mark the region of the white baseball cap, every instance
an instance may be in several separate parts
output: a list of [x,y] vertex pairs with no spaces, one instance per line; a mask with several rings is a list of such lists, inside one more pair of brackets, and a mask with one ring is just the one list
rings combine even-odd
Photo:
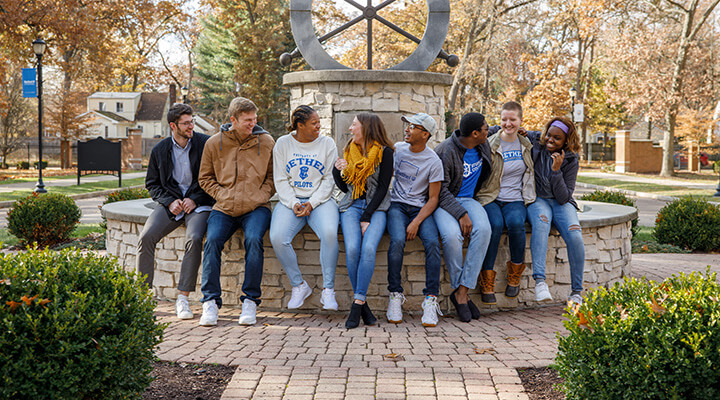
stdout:
[[421,126],[427,130],[431,135],[434,134],[437,127],[437,124],[434,118],[429,115],[425,113],[418,113],[412,116],[401,116],[402,121],[413,124]]

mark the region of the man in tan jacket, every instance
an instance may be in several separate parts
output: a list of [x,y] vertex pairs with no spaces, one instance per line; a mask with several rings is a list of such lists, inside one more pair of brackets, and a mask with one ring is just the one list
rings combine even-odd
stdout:
[[220,280],[221,254],[225,244],[238,228],[244,230],[245,266],[245,275],[242,289],[244,294],[241,298],[243,304],[239,324],[252,326],[256,321],[256,307],[260,302],[263,265],[263,238],[271,221],[270,198],[274,193],[272,152],[274,141],[267,131],[257,125],[257,106],[246,98],[238,97],[231,102],[228,112],[231,123],[222,126],[220,132],[208,139],[203,153],[198,180],[201,188],[216,200],[208,220],[207,235],[204,250],[201,290],[203,294],[203,312],[199,325],[212,326],[217,324],[218,310],[222,305]]

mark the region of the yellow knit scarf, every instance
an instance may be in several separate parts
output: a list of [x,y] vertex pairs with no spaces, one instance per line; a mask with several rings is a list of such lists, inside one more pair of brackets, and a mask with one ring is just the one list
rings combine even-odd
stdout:
[[369,176],[372,175],[382,160],[382,146],[375,142],[370,147],[367,152],[367,156],[363,156],[361,146],[354,143],[350,144],[344,153],[344,157],[348,163],[348,167],[343,172],[343,178],[345,182],[353,186],[352,201],[359,198],[366,192],[366,183]]

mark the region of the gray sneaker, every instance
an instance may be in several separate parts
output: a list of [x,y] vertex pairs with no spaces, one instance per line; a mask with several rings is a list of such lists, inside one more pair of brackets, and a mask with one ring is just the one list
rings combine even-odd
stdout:
[[402,293],[398,292],[391,292],[389,298],[388,306],[387,311],[387,318],[389,322],[397,324],[401,323],[403,318],[402,313],[402,305],[405,301],[405,297]]
[[581,295],[579,294],[571,294],[568,298],[568,303],[574,303],[578,305],[582,305],[583,301],[583,299]]

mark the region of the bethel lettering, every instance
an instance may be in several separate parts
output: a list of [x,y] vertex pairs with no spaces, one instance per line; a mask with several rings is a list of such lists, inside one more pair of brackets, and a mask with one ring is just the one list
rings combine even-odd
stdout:
[[325,166],[318,160],[313,159],[309,158],[296,158],[288,161],[286,165],[286,173],[289,174],[291,169],[295,167],[302,166],[309,166],[315,168],[322,176],[324,173]]

